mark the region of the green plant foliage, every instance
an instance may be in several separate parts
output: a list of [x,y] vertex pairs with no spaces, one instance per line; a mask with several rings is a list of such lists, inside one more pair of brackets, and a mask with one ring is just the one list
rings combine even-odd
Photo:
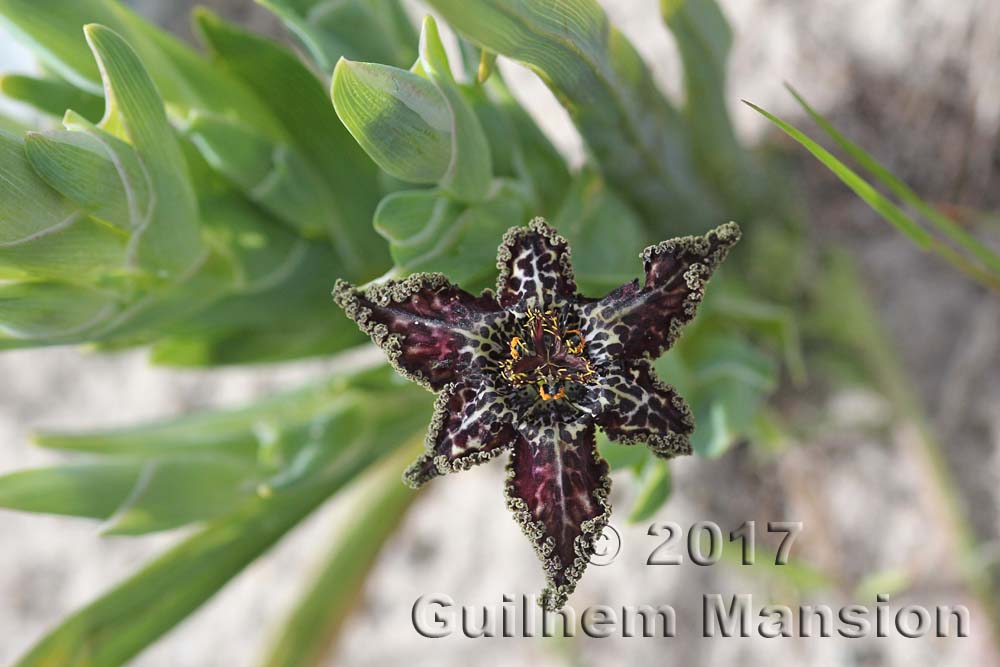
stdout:
[[727,210],[728,215],[752,213],[758,206],[756,199],[763,195],[759,171],[747,152],[738,141],[729,116],[726,95],[726,64],[732,44],[732,32],[716,0],[660,0],[661,11],[678,47],[684,70],[685,100],[682,113],[693,137],[695,161],[715,191],[722,193],[730,206],[742,204],[740,211]]
[[[4,77],[0,91],[62,121],[62,129],[28,132],[10,122],[0,132],[0,348],[85,343],[101,351],[148,345],[153,362],[181,366],[222,366],[335,354],[364,343],[363,336],[329,301],[335,278],[361,282],[436,270],[473,291],[494,283],[496,247],[507,228],[544,215],[570,240],[578,283],[589,296],[600,296],[637,276],[641,248],[680,232],[695,232],[744,215],[748,234],[790,261],[799,250],[781,226],[782,212],[758,219],[764,170],[736,140],[725,106],[725,64],[732,36],[714,0],[663,1],[663,16],[680,49],[687,100],[676,106],[658,91],[644,62],[593,0],[431,0],[459,35],[461,63],[450,63],[434,19],[412,26],[398,0],[260,0],[302,41],[311,63],[274,40],[250,33],[200,9],[194,19],[207,56],[145,22],[115,0],[0,0],[0,20],[44,62],[47,78]],[[398,455],[426,428],[432,396],[400,381],[385,364],[355,372],[342,357],[330,379],[235,409],[212,410],[114,430],[40,434],[38,444],[69,456],[67,463],[0,476],[0,507],[94,519],[106,534],[135,535],[188,526],[196,532],[57,628],[23,658],[20,665],[122,665],[200,606],[313,510],[385,457],[366,497],[272,648],[268,664],[315,664],[336,637],[373,560],[414,497],[396,480]],[[693,439],[699,454],[715,457],[757,431],[782,369],[795,381],[805,375],[791,295],[759,279],[740,281],[720,275],[691,330],[657,367],[689,399],[699,422]],[[495,63],[502,55],[533,68],[567,109],[589,148],[586,163],[575,174],[516,98]],[[642,448],[601,444],[602,455],[640,484],[632,520],[652,518],[670,496],[670,469]],[[759,267],[737,266],[733,276],[768,274]]]
[[379,62],[399,67],[409,67],[416,58],[417,34],[399,0],[349,0],[337,2],[322,0],[256,0],[276,14],[302,42],[317,65],[325,72],[330,73],[341,58]]
[[[311,387],[276,396],[238,410],[207,412],[120,431],[79,434],[42,434],[38,442],[44,446],[97,455],[107,464],[69,465],[0,477],[0,502],[23,509],[111,519],[109,532],[131,534],[207,521],[204,528],[96,602],[76,614],[39,643],[19,664],[118,664],[128,659],[196,608],[314,508],[374,462],[423,431],[432,397],[418,388],[401,385],[387,367],[337,375]],[[108,490],[95,498],[82,492],[102,482]],[[176,498],[179,480],[184,479],[185,498]]]
[[[480,47],[520,61],[538,73],[567,109],[597,160],[605,177],[643,216],[647,223],[664,231],[703,230],[721,219],[718,198],[710,192],[694,167],[694,149],[680,113],[660,94],[649,72],[630,43],[612,26],[595,0],[560,0],[544,4],[520,0],[433,0],[429,3],[462,35]],[[673,212],[669,223],[659,220],[664,210]]]
[[252,34],[225,22],[203,9],[196,13],[197,25],[219,66],[250,87],[281,121],[288,135],[302,154],[312,161],[338,205],[327,214],[332,218],[330,233],[333,248],[340,258],[340,273],[370,279],[384,270],[385,246],[371,228],[370,222],[379,194],[376,170],[338,120],[320,81],[292,52],[272,41]]
[[1000,292],[1000,253],[995,252],[954,221],[922,200],[912,189],[892,174],[887,168],[841,133],[828,121],[811,107],[796,90],[788,88],[796,100],[828,136],[832,138],[843,150],[875,177],[876,181],[886,188],[906,205],[910,206],[928,220],[936,233],[948,241],[942,241],[832,154],[798,129],[755,105],[745,102],[749,106],[763,115],[810,152],[835,174],[879,215],[905,235],[919,247],[936,253],[951,264],[971,277]]
[[333,80],[332,99],[340,119],[375,163],[392,176],[411,183],[436,183],[444,177],[451,159],[452,131],[451,115],[444,100],[431,82],[409,71],[380,64],[354,62],[343,59],[337,64]]
[[480,124],[455,81],[433,19],[428,17],[424,23],[420,44],[420,58],[414,72],[381,65],[340,60],[335,71],[332,96],[338,115],[370,157],[388,173],[404,181],[416,183],[434,183],[455,198],[467,202],[481,202],[488,196],[492,181],[490,146]]
[[356,502],[357,509],[353,519],[337,535],[316,577],[306,588],[306,594],[289,616],[263,664],[273,666],[320,664],[350,613],[368,572],[374,565],[379,552],[398,526],[417,493],[399,482],[403,469],[424,450],[419,439],[414,447],[406,447],[371,474],[371,478],[362,481],[371,484],[371,489]]
[[495,281],[496,269],[491,261],[511,219],[522,219],[531,213],[529,197],[514,183],[500,181],[488,201],[468,206],[437,190],[402,191],[388,196],[381,202],[374,219],[375,227],[388,241],[397,268],[406,273],[434,270],[446,273],[458,283],[471,289],[489,286]]
[[644,468],[641,480],[639,494],[628,518],[629,522],[635,523],[650,520],[669,498],[672,488],[671,473],[668,461],[656,458],[651,458]]
[[95,23],[106,26],[121,36],[134,48],[155,82],[158,91],[166,102],[179,110],[206,109],[226,116],[237,116],[270,135],[279,131],[276,118],[241,84],[201,58],[181,41],[149,24],[115,0],[51,0],[41,3],[30,0],[0,0],[0,20],[20,41],[33,50],[42,62],[69,84],[95,95],[104,95],[102,78],[85,39],[82,26]]
[[0,75],[0,93],[7,97],[30,105],[40,111],[60,118],[67,109],[73,109],[92,122],[98,122],[105,111],[103,98],[75,87],[63,81],[53,78],[39,78],[23,75]]

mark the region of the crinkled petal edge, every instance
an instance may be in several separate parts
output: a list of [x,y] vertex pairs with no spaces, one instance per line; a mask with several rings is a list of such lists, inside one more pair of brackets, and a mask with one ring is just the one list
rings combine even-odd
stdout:
[[605,467],[599,485],[592,492],[592,497],[602,508],[602,514],[581,523],[582,534],[576,538],[574,545],[576,556],[572,565],[565,570],[566,584],[555,585],[555,575],[558,571],[558,562],[549,556],[555,548],[554,539],[545,537],[545,527],[543,523],[534,519],[525,501],[509,493],[510,483],[515,474],[512,458],[506,466],[505,490],[506,506],[530,541],[543,567],[547,583],[538,600],[539,607],[555,613],[565,605],[587,567],[594,548],[594,541],[608,524],[611,514],[609,499],[611,484],[609,466],[599,454],[595,438],[592,445],[595,459]]
[[[436,477],[469,469],[476,465],[490,461],[502,453],[510,451],[513,443],[496,447],[492,449],[475,451],[451,461],[447,456],[437,453],[436,449],[435,436],[448,418],[448,403],[457,383],[450,383],[443,388],[436,398],[431,421],[428,427],[424,442],[425,452],[421,455],[404,471],[402,479],[407,486],[416,489]],[[436,474],[422,475],[421,471],[425,462],[433,462]]]
[[[648,351],[642,353],[642,357],[651,360],[655,360],[674,345],[685,327],[694,317],[698,307],[704,298],[705,288],[709,279],[728,254],[731,249],[741,238],[742,232],[738,224],[731,221],[708,231],[704,235],[675,237],[644,249],[640,256],[644,264],[654,261],[654,256],[665,253],[676,254],[679,250],[688,252],[702,259],[694,263],[682,274],[690,292],[683,302],[684,317],[671,320],[663,349],[655,354]],[[713,236],[720,242],[715,251],[711,251]]]
[[559,234],[544,218],[539,216],[530,220],[527,226],[515,226],[510,228],[505,232],[498,250],[496,263],[499,273],[496,284],[496,294],[500,295],[504,293],[506,283],[511,277],[509,265],[513,257],[512,248],[520,238],[532,233],[539,233],[554,245],[563,245],[564,249],[559,258],[560,267],[563,277],[575,287],[576,283],[574,271],[572,266],[571,249],[567,239]]
[[359,288],[341,279],[337,279],[332,293],[334,302],[343,309],[347,317],[356,323],[361,331],[369,336],[376,345],[383,350],[394,369],[404,377],[421,385],[431,391],[435,391],[431,385],[430,381],[421,374],[404,368],[397,362],[402,353],[402,336],[398,334],[390,334],[388,326],[371,320],[371,310],[360,303],[359,295],[380,306],[386,307],[392,304],[405,302],[409,297],[423,289],[438,289],[452,285],[443,273],[415,273],[403,279],[374,285],[364,289]]

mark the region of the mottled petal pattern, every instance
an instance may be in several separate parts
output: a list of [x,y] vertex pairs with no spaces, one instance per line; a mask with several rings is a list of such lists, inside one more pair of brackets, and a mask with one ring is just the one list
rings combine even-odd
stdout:
[[424,452],[407,470],[403,480],[414,488],[437,476],[465,469],[510,451],[505,488],[508,506],[541,558],[548,583],[539,602],[550,611],[562,608],[583,572],[610,515],[608,466],[596,450],[595,429],[600,426],[612,441],[625,444],[646,443],[655,455],[666,458],[690,453],[694,419],[677,391],[657,379],[650,362],[671,346],[702,300],[706,281],[740,236],[739,227],[730,222],[703,235],[668,240],[642,252],[646,282],[630,281],[599,300],[578,295],[567,242],[539,217],[526,226],[509,229],[499,250],[497,292],[474,296],[451,284],[441,274],[420,274],[361,290],[338,280],[334,300],[381,347],[399,372],[439,393]]
[[593,360],[600,362],[641,357],[655,359],[674,343],[684,325],[691,321],[703,297],[706,282],[740,237],[739,227],[734,223],[727,223],[703,235],[675,238],[648,248],[641,254],[647,279],[641,290],[635,282],[624,285],[597,302],[583,306],[584,316],[584,333],[588,340],[588,352]]
[[509,508],[534,546],[544,566],[548,585],[542,595],[541,603],[546,609],[557,610],[563,606],[594,551],[594,541],[606,524],[611,512],[607,499],[610,488],[607,463],[597,455],[594,425],[585,421],[542,428],[538,437],[513,450],[509,461],[506,489]]
[[536,218],[526,227],[514,227],[506,233],[498,253],[498,268],[500,272],[497,284],[497,300],[503,308],[532,304],[537,305],[565,302],[574,299],[577,289],[570,261],[570,252],[566,240],[540,218]]
[[497,392],[488,381],[452,384],[444,388],[436,400],[434,414],[425,442],[427,451],[404,472],[404,481],[415,489],[432,478],[455,471],[463,470],[492,459],[499,454],[510,449],[520,437],[513,424],[515,415],[507,403],[507,397]]
[[497,321],[504,316],[489,293],[476,297],[453,285],[442,274],[416,274],[403,280],[385,282],[362,291],[343,281],[338,281],[333,292],[334,300],[385,353],[401,373],[435,391],[476,371],[488,362],[488,356],[502,354],[502,338],[490,339]]
[[646,443],[656,455],[666,458],[690,454],[691,448],[689,438],[694,429],[694,418],[686,403],[673,388],[665,384],[658,378],[648,362],[639,360],[617,373],[606,373],[600,378],[604,388],[601,401],[607,404],[597,421],[610,440],[623,444]]

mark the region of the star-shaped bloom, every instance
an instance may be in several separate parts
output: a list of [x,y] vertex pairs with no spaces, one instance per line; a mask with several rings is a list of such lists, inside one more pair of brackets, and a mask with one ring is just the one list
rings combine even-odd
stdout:
[[578,294],[567,242],[539,217],[526,226],[509,229],[499,250],[497,291],[475,296],[452,284],[442,274],[421,274],[360,289],[338,280],[333,299],[384,350],[398,372],[439,394],[426,440],[426,452],[405,471],[405,482],[416,487],[439,475],[466,469],[508,451],[506,502],[542,560],[548,584],[539,600],[546,609],[560,609],[578,581],[610,516],[608,465],[596,452],[595,429],[601,427],[610,440],[625,444],[645,443],[655,455],[666,458],[690,453],[689,437],[695,427],[691,412],[676,390],[657,379],[650,363],[671,346],[702,300],[706,281],[741,235],[736,223],[727,223],[703,235],[671,239],[643,251],[645,283],[628,282],[599,300]]

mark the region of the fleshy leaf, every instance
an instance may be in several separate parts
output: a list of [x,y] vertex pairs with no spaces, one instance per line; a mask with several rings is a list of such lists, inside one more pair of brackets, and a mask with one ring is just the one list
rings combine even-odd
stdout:
[[231,181],[250,199],[307,238],[327,239],[337,233],[335,211],[337,203],[315,169],[295,146],[285,142],[274,141],[231,119],[196,113],[186,126],[185,133],[199,149],[209,165]]
[[[106,26],[120,35],[134,48],[154,79],[157,88],[169,106],[184,111],[195,109],[210,110],[226,115],[235,115],[270,136],[277,130],[276,120],[244,86],[207,61],[179,39],[145,21],[122,3],[115,0],[47,0],[43,4],[32,0],[0,0],[0,19],[10,30],[11,35],[33,51],[43,63],[71,85],[96,96],[104,92],[99,70],[88,48],[81,26],[94,23]],[[70,107],[83,114],[85,109]]]
[[383,241],[371,227],[371,217],[380,197],[376,167],[359,147],[339,120],[322,82],[292,51],[277,42],[246,31],[215,16],[202,7],[194,11],[196,24],[216,62],[228,72],[248,86],[282,123],[284,133],[300,153],[307,158],[337,204],[329,212],[329,236],[339,261],[338,274],[354,279],[367,280],[383,273],[388,266],[388,254]]
[[434,18],[427,16],[424,21],[420,37],[419,64],[445,101],[450,115],[451,138],[449,163],[439,185],[463,201],[477,202],[485,199],[491,189],[492,177],[490,146],[476,116],[464,98],[454,79]]
[[418,56],[414,46],[418,36],[399,0],[350,0],[332,3],[325,0],[256,0],[261,4],[273,11],[302,42],[323,72],[331,73],[340,58],[384,63],[400,67],[410,66]]
[[436,183],[444,178],[452,158],[452,127],[450,113],[444,98],[432,83],[414,73],[385,65],[357,62],[341,59],[335,68],[332,89],[332,99],[340,120],[373,161],[389,174],[409,183]]
[[610,22],[596,0],[556,0],[540,3],[517,0],[430,0],[429,4],[441,14],[451,26],[476,45],[519,61],[537,73],[568,111],[610,182],[648,222],[657,221],[669,210],[675,230],[701,230],[721,216],[719,204],[696,173],[690,136],[679,113],[660,93],[650,73],[632,45]]
[[392,537],[418,494],[398,483],[401,468],[412,455],[409,447],[405,447],[373,473],[369,491],[356,500],[348,525],[338,531],[317,577],[304,587],[306,593],[290,614],[275,643],[262,663],[266,667],[283,667],[321,664],[333,641],[342,631],[345,622],[356,608],[358,598],[367,581],[366,576],[376,563],[378,554]]
[[56,279],[83,283],[124,265],[126,236],[104,225],[94,222],[76,205],[61,196],[44,182],[32,169],[26,157],[23,140],[0,131],[0,278]]
[[445,273],[458,284],[471,289],[483,287],[493,282],[495,277],[494,253],[511,221],[528,217],[529,197],[512,182],[498,181],[500,185],[487,201],[467,206],[438,190],[416,190],[393,193],[382,201],[375,213],[374,224],[377,231],[389,241],[392,255],[397,268],[405,273],[432,271]]
[[143,463],[123,461],[119,462],[97,462],[62,465],[18,471],[0,477],[0,506],[6,509],[101,519],[109,517],[125,500],[139,478]]
[[61,118],[67,110],[72,109],[94,122],[100,121],[104,108],[103,98],[75,87],[61,80],[12,74],[0,76],[0,90],[5,96],[30,105],[42,112]]
[[148,269],[159,277],[175,279],[189,273],[205,256],[206,251],[201,242],[195,193],[188,179],[187,167],[153,82],[132,48],[117,34],[105,27],[91,24],[85,28],[87,39],[100,66],[106,94],[106,111],[100,127],[120,129],[134,147],[149,179],[158,202],[145,226],[135,231],[129,246],[140,267]]
[[30,132],[25,139],[25,152],[33,168],[49,185],[96,218],[126,230],[139,231],[151,214],[151,184],[138,156],[129,145],[94,128],[92,133],[77,131]]
[[603,293],[631,279],[635,270],[635,248],[643,246],[645,237],[642,222],[628,205],[592,170],[585,170],[575,177],[568,190],[553,224],[568,240],[573,250],[573,266],[577,281],[586,292]]
[[675,40],[683,63],[685,95],[683,113],[695,147],[694,157],[707,182],[716,190],[724,194],[728,203],[745,207],[761,194],[760,170],[756,168],[749,154],[739,142],[728,111],[726,81],[727,62],[732,44],[732,32],[717,0],[659,0],[663,17]]
[[543,563],[548,584],[539,603],[545,608],[555,611],[561,608],[582,574],[594,549],[594,540],[606,524],[611,512],[607,497],[611,487],[607,464],[598,456],[592,424],[572,423],[542,428],[535,438],[513,451],[508,466],[506,489],[508,507],[531,541]]
[[94,329],[105,319],[117,310],[117,303],[113,296],[95,289],[63,283],[41,282],[0,284],[0,331],[17,338],[38,339],[55,341],[72,340]]

